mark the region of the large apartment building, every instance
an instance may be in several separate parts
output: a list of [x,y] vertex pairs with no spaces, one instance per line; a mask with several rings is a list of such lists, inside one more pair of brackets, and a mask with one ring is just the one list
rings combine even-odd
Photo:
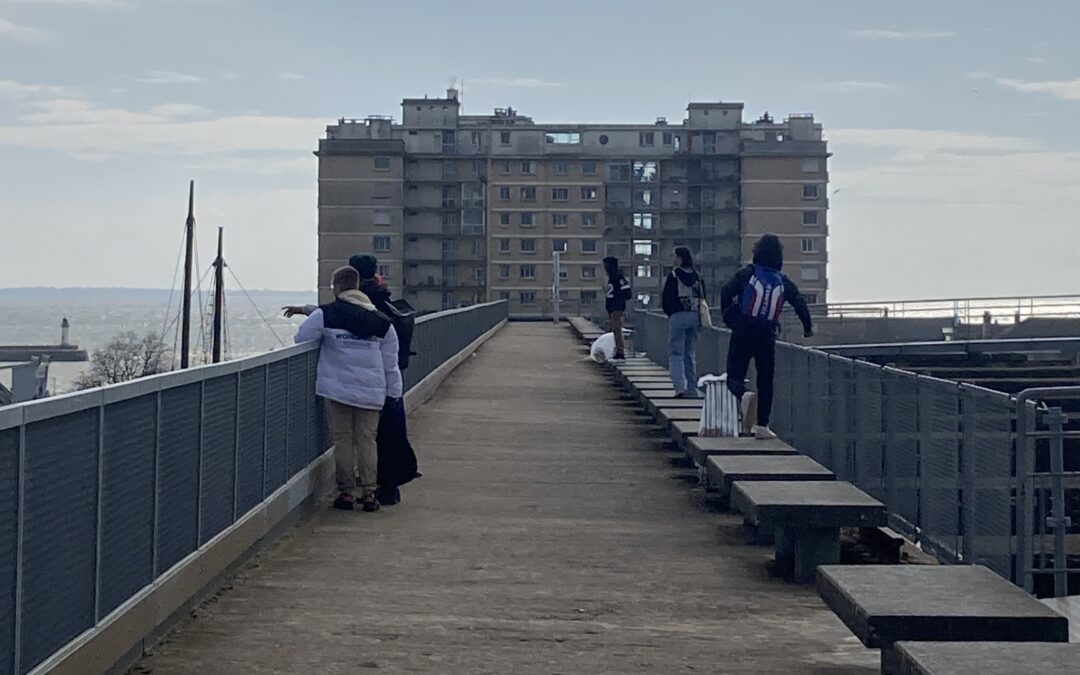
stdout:
[[[500,299],[510,300],[512,316],[523,318],[551,317],[556,274],[562,313],[602,311],[604,276],[601,260],[606,255],[618,256],[640,303],[655,306],[676,245],[689,246],[710,291],[714,296],[726,277],[750,260],[752,243],[766,231],[780,235],[785,245],[785,270],[815,303],[827,301],[827,147],[813,115],[793,115],[779,123],[767,115],[744,123],[742,103],[690,103],[682,124],[669,124],[663,117],[650,124],[540,124],[512,109],[497,109],[490,115],[463,115],[457,90],[450,89],[444,98],[404,99],[401,124],[386,116],[338,120],[319,142],[319,288],[325,301],[331,272],[356,251],[374,251],[391,290],[423,312]],[[553,252],[560,251],[558,270]]]

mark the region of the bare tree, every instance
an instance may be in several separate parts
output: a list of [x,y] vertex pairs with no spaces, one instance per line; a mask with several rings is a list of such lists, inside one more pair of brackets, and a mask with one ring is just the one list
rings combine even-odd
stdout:
[[94,352],[92,356],[90,370],[79,377],[74,384],[75,389],[81,390],[111,384],[119,383],[168,371],[171,362],[167,348],[157,334],[151,332],[141,337],[132,331],[115,335],[107,346]]

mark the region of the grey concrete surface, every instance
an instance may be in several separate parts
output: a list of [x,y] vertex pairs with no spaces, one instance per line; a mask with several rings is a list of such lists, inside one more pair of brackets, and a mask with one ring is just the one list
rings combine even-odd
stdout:
[[732,488],[732,507],[745,515],[753,524],[771,527],[839,528],[844,527],[875,527],[885,525],[886,511],[883,505],[850,483],[839,481],[813,482],[791,481],[736,481]]
[[790,456],[798,454],[796,450],[779,439],[761,440],[744,437],[708,437],[694,436],[687,439],[684,444],[687,452],[698,465],[705,465],[709,457],[716,456],[737,455],[754,456]]
[[811,458],[801,455],[784,455],[772,456],[750,455],[710,456],[705,465],[710,486],[717,488],[723,497],[728,496],[732,484],[736,481],[761,481],[765,480],[784,481],[803,481],[834,480],[835,474]]
[[909,675],[1040,675],[1074,673],[1080,672],[1080,644],[1063,643],[955,642],[902,642],[897,645],[900,664],[899,672]]
[[976,565],[932,566],[910,565],[869,565],[865,566],[826,566],[818,569],[817,584],[821,597],[868,647],[891,647],[896,641],[1035,641],[1064,642],[1068,640],[1067,619],[985,567]]
[[510,324],[452,376],[433,399],[409,421],[424,477],[403,489],[404,503],[374,514],[321,511],[264,554],[138,666],[141,673],[207,675],[221,673],[329,674],[361,672],[498,674],[639,673],[749,673],[876,674],[878,653],[865,649],[811,590],[769,579],[764,565],[769,552],[741,544],[740,518],[703,509],[701,494],[687,487],[621,400],[607,375],[575,357],[571,332],[548,324]]

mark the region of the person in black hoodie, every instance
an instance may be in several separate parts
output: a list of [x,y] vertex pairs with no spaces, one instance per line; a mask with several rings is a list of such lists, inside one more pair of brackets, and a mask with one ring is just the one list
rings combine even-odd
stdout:
[[694,266],[692,255],[687,247],[680,246],[675,249],[675,263],[673,271],[666,280],[662,293],[662,309],[669,318],[669,338],[668,342],[669,370],[677,398],[695,397],[699,395],[696,372],[695,345],[697,332],[701,324],[701,302],[706,299],[704,285]]
[[392,317],[394,313],[390,306],[391,292],[381,275],[378,274],[378,266],[377,259],[374,255],[363,253],[350,256],[349,265],[357,270],[360,275],[360,290],[368,296],[380,312]]
[[727,363],[727,385],[732,394],[739,399],[744,418],[749,414],[752,400],[747,394],[745,382],[750,360],[754,359],[757,370],[757,420],[751,431],[757,439],[766,440],[777,437],[769,428],[773,394],[776,338],[779,332],[779,317],[784,302],[791,304],[803,325],[805,337],[813,335],[812,322],[806,303],[796,285],[780,271],[783,266],[783,248],[779,238],[767,233],[753,247],[753,263],[739,271],[722,287],[720,302],[724,323],[732,330]]
[[610,325],[615,341],[615,349],[614,360],[625,360],[625,341],[623,333],[624,319],[627,302],[632,296],[631,286],[619,268],[618,258],[612,257],[605,257],[603,261],[604,268],[608,276],[606,291],[606,310],[609,314]]

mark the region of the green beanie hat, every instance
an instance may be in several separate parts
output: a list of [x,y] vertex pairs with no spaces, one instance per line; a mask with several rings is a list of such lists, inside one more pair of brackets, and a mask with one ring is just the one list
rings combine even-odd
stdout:
[[364,253],[362,254],[358,253],[349,258],[349,265],[358,271],[361,279],[367,279],[374,278],[377,273],[377,258],[373,255]]

